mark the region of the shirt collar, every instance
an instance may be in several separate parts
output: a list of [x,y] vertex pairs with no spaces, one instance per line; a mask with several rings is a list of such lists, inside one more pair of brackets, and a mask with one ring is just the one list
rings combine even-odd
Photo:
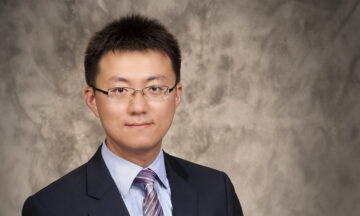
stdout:
[[155,172],[160,180],[160,184],[166,188],[168,188],[169,184],[166,176],[166,172],[164,160],[164,156],[162,148],[156,158],[149,166],[144,168],[138,165],[124,159],[113,153],[107,146],[104,140],[101,150],[102,156],[107,167],[120,192],[124,196],[126,196],[135,178],[139,172],[143,169],[149,168]]
[[149,168],[154,171],[157,175],[159,179],[161,184],[166,188],[170,187],[169,186],[169,184],[167,178],[165,165],[164,160],[164,154],[162,148],[156,158],[147,168]]

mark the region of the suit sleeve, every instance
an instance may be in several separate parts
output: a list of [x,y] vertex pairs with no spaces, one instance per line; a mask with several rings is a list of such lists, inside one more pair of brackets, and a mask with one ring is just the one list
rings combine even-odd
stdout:
[[226,192],[226,197],[227,211],[227,215],[230,216],[243,216],[242,208],[239,201],[232,183],[229,178],[225,173],[223,173],[224,175],[225,186]]
[[39,200],[36,197],[32,196],[25,201],[25,202],[22,209],[22,216],[47,216],[51,215],[41,204]]

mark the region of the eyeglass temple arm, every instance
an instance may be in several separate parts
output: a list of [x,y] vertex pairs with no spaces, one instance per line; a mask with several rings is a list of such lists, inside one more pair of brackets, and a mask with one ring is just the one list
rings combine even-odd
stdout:
[[169,93],[173,91],[176,87],[178,83],[175,83],[175,84],[172,88],[168,89],[168,91]]
[[110,94],[107,92],[109,91],[105,91],[101,89],[96,88],[96,87],[91,85],[90,87],[91,87],[95,90],[100,92],[106,95]]

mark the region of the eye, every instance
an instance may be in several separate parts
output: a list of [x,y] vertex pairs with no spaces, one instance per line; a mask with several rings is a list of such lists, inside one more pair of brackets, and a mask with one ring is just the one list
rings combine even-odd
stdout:
[[150,86],[149,89],[150,91],[155,92],[159,92],[163,90],[163,88],[159,86],[153,85],[155,86]]
[[124,94],[128,93],[129,90],[127,88],[123,87],[116,87],[118,88],[114,88],[112,91],[113,93],[118,94]]

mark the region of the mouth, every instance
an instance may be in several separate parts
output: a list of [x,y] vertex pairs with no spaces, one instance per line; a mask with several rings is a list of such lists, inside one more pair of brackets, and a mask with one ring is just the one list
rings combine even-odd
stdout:
[[137,129],[142,129],[150,127],[150,126],[154,124],[151,122],[136,122],[134,123],[128,123],[124,125],[130,128]]

